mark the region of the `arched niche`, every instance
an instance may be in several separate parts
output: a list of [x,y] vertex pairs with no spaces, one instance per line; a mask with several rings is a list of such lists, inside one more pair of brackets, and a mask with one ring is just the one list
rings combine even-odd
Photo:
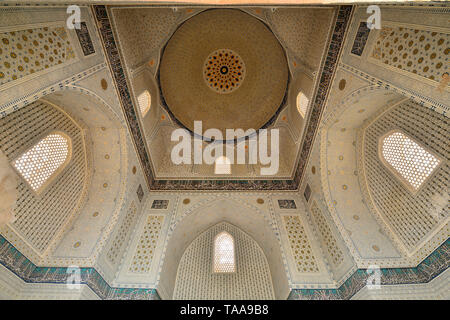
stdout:
[[84,200],[69,222],[65,230],[49,250],[54,258],[64,264],[65,258],[88,258],[94,253],[101,249],[101,239],[107,236],[107,226],[113,216],[118,214],[122,205],[126,188],[128,167],[128,150],[129,142],[127,138],[125,127],[113,110],[103,99],[94,92],[75,86],[71,86],[45,96],[41,99],[63,110],[79,123],[83,124],[83,134],[86,140],[86,144],[88,151],[87,158],[90,168],[88,175],[89,183]]
[[[145,67],[134,74],[131,80],[131,88],[135,97],[136,109],[136,113],[142,124],[142,127],[148,144],[150,142],[154,131],[164,113],[160,109],[159,90],[154,76],[148,68],[149,67]],[[151,98],[150,105],[148,112],[144,115],[140,112],[139,97],[143,92],[148,92]]]
[[297,71],[294,75],[289,87],[289,91],[288,100],[289,109],[288,116],[291,122],[292,126],[295,131],[295,135],[300,138],[305,126],[307,119],[308,111],[304,117],[300,114],[297,107],[297,97],[301,91],[309,100],[309,106],[307,110],[310,108],[313,103],[313,93],[314,79],[310,75],[303,71]]
[[[212,299],[217,300],[252,299],[274,299],[274,294],[270,269],[264,252],[255,240],[237,227],[226,222],[220,222],[200,234],[186,249],[179,263],[173,298],[178,299]],[[216,264],[216,257],[217,251],[216,242],[219,236],[227,237],[232,247],[232,255],[233,261],[231,271],[227,272],[221,270],[217,271]]]
[[171,299],[174,293],[175,283],[178,267],[182,257],[187,248],[202,232],[219,223],[225,221],[230,224],[235,226],[244,232],[253,239],[259,245],[267,259],[272,279],[275,299],[286,299],[290,291],[286,268],[283,263],[283,258],[281,248],[277,237],[269,219],[260,211],[253,207],[234,199],[220,198],[207,203],[189,212],[183,213],[173,228],[173,232],[167,241],[165,251],[165,256],[160,270],[159,281],[157,288],[158,292],[163,299]]
[[[54,172],[53,176],[37,190],[33,189],[24,176],[18,173],[18,197],[14,210],[17,219],[1,230],[2,234],[12,234],[10,240],[19,250],[32,259],[40,258],[46,255],[51,247],[55,243],[66,224],[70,220],[83,204],[90,182],[91,162],[89,156],[91,150],[85,133],[86,127],[82,122],[73,117],[62,108],[43,99],[39,99],[8,114],[0,120],[1,133],[0,138],[0,148],[5,154],[11,165],[25,153],[29,151],[45,137],[55,132],[59,132],[70,141],[70,156],[64,166]],[[15,240],[17,235],[26,239],[26,244]],[[27,164],[27,168],[31,168],[31,164]]]
[[[324,124],[320,134],[321,171],[322,187],[328,208],[343,233],[354,256],[369,259],[381,259],[387,256],[394,258],[400,258],[401,254],[393,241],[387,228],[374,212],[373,204],[365,195],[363,185],[365,179],[361,179],[359,160],[362,156],[360,149],[358,145],[361,141],[360,137],[362,128],[369,119],[375,117],[386,108],[402,101],[405,97],[393,91],[374,86],[368,86],[350,93],[338,104],[334,108],[324,120]],[[350,235],[350,239],[345,236]]]

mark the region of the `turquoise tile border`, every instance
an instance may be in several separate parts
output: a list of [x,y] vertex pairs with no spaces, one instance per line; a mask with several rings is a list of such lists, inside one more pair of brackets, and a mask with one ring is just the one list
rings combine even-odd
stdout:
[[[444,243],[433,252],[415,268],[381,268],[381,285],[389,285],[410,284],[427,283],[447,269],[450,264],[450,237]],[[348,300],[355,294],[364,287],[369,276],[366,271],[368,269],[358,269],[337,289],[296,289],[292,290],[288,298],[291,300]]]
[[[450,264],[450,237],[445,242],[425,259],[416,268],[381,268],[382,275],[381,280],[382,285],[427,283],[447,269]],[[27,283],[65,283],[69,275],[66,267],[37,267],[0,234],[0,263]],[[88,285],[101,299],[116,300],[161,300],[156,289],[132,288],[112,288],[95,269],[91,267],[81,268],[81,283]],[[350,298],[365,286],[368,276],[365,269],[357,269],[338,289],[293,289],[289,295],[288,300],[346,300]]]
[[[66,283],[69,275],[66,267],[39,267],[34,264],[14,247],[13,245],[0,235],[0,263],[27,283]],[[89,286],[101,299],[116,300],[159,300],[160,298],[156,290],[157,289],[130,288],[112,288],[95,269],[91,267],[80,267],[81,283]]]

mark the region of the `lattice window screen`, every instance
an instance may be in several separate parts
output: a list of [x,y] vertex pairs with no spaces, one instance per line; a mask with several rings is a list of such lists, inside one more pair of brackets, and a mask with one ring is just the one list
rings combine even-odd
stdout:
[[234,242],[233,238],[228,232],[222,232],[216,236],[214,243],[214,272],[235,272],[235,265]]
[[[212,227],[195,239],[185,251],[179,264],[173,299],[274,299],[274,295],[269,266],[263,251],[253,239],[235,227],[226,223],[221,223]],[[224,230],[234,238],[236,260],[236,272],[230,273],[214,273],[212,269],[213,259],[213,246],[216,235]]]
[[440,161],[435,156],[428,152],[414,141],[409,138],[402,133],[397,131],[390,134],[385,137],[382,142],[382,156],[395,170],[399,174],[416,190],[417,190],[438,165]]
[[48,135],[13,162],[14,166],[36,192],[66,161],[69,155],[70,142],[68,138],[58,133]]
[[140,110],[142,116],[143,118],[150,109],[151,103],[151,97],[150,93],[146,90],[145,89],[138,97],[138,102]]
[[301,92],[300,92],[297,97],[297,107],[298,111],[303,118],[306,116],[309,100],[306,96],[306,95]]
[[[368,127],[365,133],[365,143],[363,147],[365,168],[368,188],[374,203],[378,210],[384,217],[409,250],[413,250],[436,226],[439,221],[445,218],[450,210],[448,195],[450,176],[449,160],[450,156],[450,147],[448,139],[449,118],[430,109],[409,101],[397,106],[390,110]],[[414,194],[409,191],[404,184],[389,171],[379,157],[379,139],[389,131],[401,130],[414,140],[419,142],[441,158],[443,162],[418,193]]]
[[34,191],[23,181],[18,186],[19,195],[15,210],[15,215],[17,219],[14,223],[15,229],[39,252],[45,250],[53,238],[76,207],[82,194],[87,172],[82,132],[67,116],[54,107],[38,100],[25,107],[18,110],[1,119],[0,120],[0,148],[11,161],[17,158],[33,144],[36,137],[43,135],[47,132],[60,131],[71,137],[72,155],[70,162],[62,173],[55,178],[55,182],[37,197]]
[[76,57],[66,29],[61,26],[56,27],[44,27],[4,32],[0,32],[0,59],[2,66],[0,69],[0,87],[4,84],[32,74],[70,63],[76,59]]

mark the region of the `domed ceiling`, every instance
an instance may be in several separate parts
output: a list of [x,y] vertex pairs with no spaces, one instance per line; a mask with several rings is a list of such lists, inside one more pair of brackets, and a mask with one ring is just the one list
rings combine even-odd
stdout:
[[283,49],[275,36],[264,23],[248,14],[235,9],[215,9],[205,11],[189,19],[178,28],[168,42],[162,56],[160,68],[160,82],[161,90],[168,107],[175,117],[189,130],[194,131],[194,121],[202,120],[203,131],[213,127],[222,130],[224,136],[226,128],[258,129],[265,125],[274,115],[282,103],[286,90],[288,79],[288,65]]
[[[325,99],[351,14],[351,7],[343,7],[339,21],[335,21],[336,7],[312,8],[300,7],[289,9],[263,7],[220,8],[160,7],[146,6],[135,8],[117,6],[109,10],[113,21],[111,27],[116,29],[118,51],[112,47],[109,54],[120,82],[118,86],[138,153],[150,186],[156,190],[293,190],[298,187]],[[277,129],[279,134],[279,149],[272,154],[279,154],[276,174],[268,176],[261,173],[265,165],[261,163],[249,163],[250,145],[246,143],[244,164],[234,162],[227,174],[216,174],[215,165],[206,163],[175,163],[171,160],[174,147],[180,144],[171,137],[180,126],[194,132],[194,121],[202,121],[202,135],[208,137],[215,134],[205,130],[214,128],[222,131],[223,137],[213,137],[217,140],[231,140],[223,129]],[[304,118],[297,110],[296,98],[299,91],[310,93],[310,101],[321,101],[311,105],[311,117]],[[151,96],[151,110],[145,114],[140,113],[138,95],[147,90]],[[235,159],[239,150],[234,142],[222,147]],[[330,38],[336,43],[329,47]],[[211,146],[205,141],[202,148]],[[308,126],[309,118],[315,121]]]

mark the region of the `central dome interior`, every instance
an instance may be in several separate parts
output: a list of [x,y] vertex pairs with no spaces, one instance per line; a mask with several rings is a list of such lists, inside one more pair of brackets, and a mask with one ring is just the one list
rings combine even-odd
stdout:
[[202,121],[203,129],[216,128],[222,131],[225,138],[225,129],[258,129],[265,125],[279,109],[286,91],[288,79],[288,68],[284,51],[277,39],[267,26],[255,17],[236,9],[212,9],[198,14],[186,21],[176,30],[164,49],[160,67],[160,85],[167,106],[178,121],[190,130],[194,131],[194,121]]

